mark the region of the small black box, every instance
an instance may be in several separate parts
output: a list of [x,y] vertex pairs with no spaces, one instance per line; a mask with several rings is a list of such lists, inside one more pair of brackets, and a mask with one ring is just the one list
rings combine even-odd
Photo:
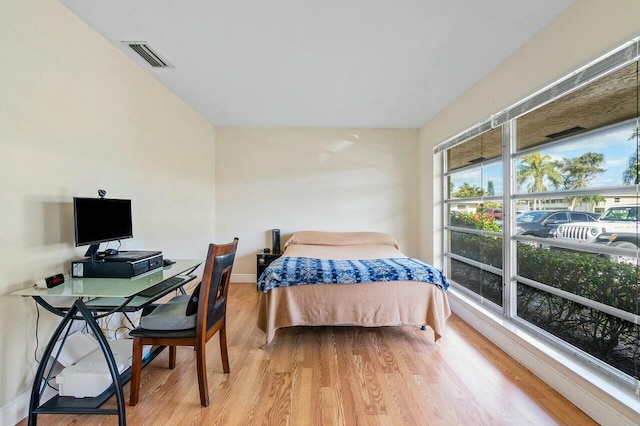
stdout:
[[73,277],[98,278],[130,278],[158,268],[162,267],[163,263],[163,256],[161,252],[135,252],[141,255],[127,255],[127,252],[120,252],[123,254],[119,258],[111,257],[104,259],[99,258],[97,259],[86,258],[72,261],[71,268]]

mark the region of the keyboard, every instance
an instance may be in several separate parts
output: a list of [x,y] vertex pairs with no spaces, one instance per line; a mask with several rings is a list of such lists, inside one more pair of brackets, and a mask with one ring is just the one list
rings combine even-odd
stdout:
[[177,285],[178,284],[186,282],[190,277],[178,276],[174,276],[174,277],[159,283],[140,292],[136,295],[138,296],[150,298],[154,297],[164,292],[168,289]]

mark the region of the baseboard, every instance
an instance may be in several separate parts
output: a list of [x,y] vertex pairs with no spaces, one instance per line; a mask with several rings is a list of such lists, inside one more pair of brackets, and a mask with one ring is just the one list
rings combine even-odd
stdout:
[[5,425],[15,425],[28,416],[28,410],[30,398],[30,392],[26,392],[4,406],[0,408],[0,424]]
[[450,304],[453,312],[566,398],[601,425],[637,425],[640,418],[640,398],[614,380],[572,359],[565,353],[542,342],[534,336],[506,319],[478,306],[459,292],[449,291]]
[[[31,391],[28,391],[4,406],[0,408],[0,425],[15,425],[28,417],[30,398]],[[55,395],[56,392],[47,388],[42,397],[42,401],[46,401]]]
[[252,283],[256,283],[257,281],[255,273],[253,274],[232,274],[231,277],[230,281],[233,282]]

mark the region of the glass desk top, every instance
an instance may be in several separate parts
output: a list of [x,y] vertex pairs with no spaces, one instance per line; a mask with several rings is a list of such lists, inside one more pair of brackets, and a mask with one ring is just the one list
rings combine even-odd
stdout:
[[30,287],[10,293],[13,295],[28,297],[87,297],[91,298],[102,297],[127,298],[174,276],[190,272],[202,264],[204,260],[176,260],[174,264],[131,278],[81,278],[65,277],[65,283],[49,289],[42,289],[35,287]]

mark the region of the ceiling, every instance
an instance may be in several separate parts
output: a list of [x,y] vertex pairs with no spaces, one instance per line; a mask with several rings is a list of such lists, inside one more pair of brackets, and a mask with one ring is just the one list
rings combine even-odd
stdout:
[[[258,127],[320,127],[419,128],[503,61],[571,4],[572,0],[272,0],[59,0],[66,6],[175,94],[217,126]],[[145,41],[172,64],[175,68],[157,69],[151,67],[122,41]]]

